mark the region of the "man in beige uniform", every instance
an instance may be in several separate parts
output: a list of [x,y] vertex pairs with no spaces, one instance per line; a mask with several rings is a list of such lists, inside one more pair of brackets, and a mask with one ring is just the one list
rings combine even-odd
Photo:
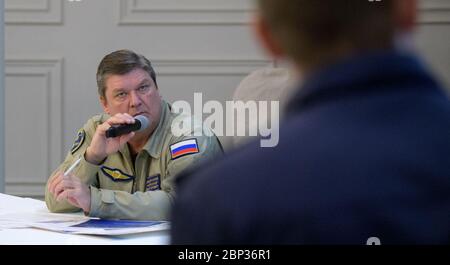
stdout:
[[[156,81],[155,72],[146,58],[131,51],[122,50],[106,55],[98,67],[97,80],[101,103],[105,112],[90,119],[78,133],[77,138],[65,160],[48,180],[45,197],[48,208],[53,212],[65,212],[81,210],[90,216],[103,218],[124,219],[168,220],[168,215],[174,196],[174,177],[189,166],[214,158],[222,153],[222,148],[218,139],[209,129],[198,126],[181,134],[174,135],[172,129],[174,120],[180,122],[191,122],[190,117],[184,119],[178,114],[173,113],[169,104],[161,99]],[[131,133],[113,138],[106,138],[105,133],[107,129],[114,125],[135,123],[133,116],[144,115],[149,119],[150,125],[144,131]],[[67,177],[62,173],[80,158],[81,162]]]

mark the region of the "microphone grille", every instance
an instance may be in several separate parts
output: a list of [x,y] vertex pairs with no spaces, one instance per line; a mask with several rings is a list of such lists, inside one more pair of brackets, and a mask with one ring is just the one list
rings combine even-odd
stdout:
[[150,122],[148,118],[146,116],[142,115],[137,115],[139,116],[134,117],[137,121],[138,119],[141,125],[138,131],[140,131],[144,130],[148,127]]

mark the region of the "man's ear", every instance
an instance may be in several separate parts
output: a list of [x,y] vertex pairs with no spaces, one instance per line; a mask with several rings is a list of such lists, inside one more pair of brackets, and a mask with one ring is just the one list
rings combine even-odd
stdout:
[[104,112],[108,114],[109,114],[109,107],[108,109],[106,98],[102,96],[99,97],[101,98],[99,98]]
[[417,0],[396,0],[395,2],[394,0],[395,16],[395,20],[396,26],[400,31],[405,32],[411,32],[414,28],[416,23],[418,8]]
[[260,14],[256,14],[254,18],[254,22],[253,25],[254,31],[260,43],[263,47],[269,54],[271,56],[275,58],[275,59],[280,58],[284,56],[284,52],[276,41],[276,38],[273,36],[267,23],[264,19]]

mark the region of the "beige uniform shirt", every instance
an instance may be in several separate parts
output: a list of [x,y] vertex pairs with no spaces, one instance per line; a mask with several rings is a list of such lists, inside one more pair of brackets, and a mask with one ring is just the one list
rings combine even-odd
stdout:
[[[90,119],[78,133],[78,137],[65,160],[53,174],[60,170],[66,170],[76,160],[81,157],[81,162],[73,172],[78,177],[85,183],[90,186],[91,196],[90,216],[115,219],[129,219],[168,220],[168,215],[175,195],[174,186],[174,177],[188,167],[208,159],[214,159],[223,152],[221,145],[216,136],[211,133],[210,129],[194,125],[192,130],[178,137],[172,134],[171,126],[173,120],[180,115],[172,113],[170,105],[163,100],[160,122],[141,152],[139,152],[133,163],[127,144],[118,153],[110,154],[101,165],[94,165],[85,160],[84,155],[98,126],[110,117],[105,114],[96,116]],[[49,210],[53,212],[80,211],[65,200],[57,202],[55,197],[46,188],[45,199]],[[194,136],[194,132],[203,132],[202,136]]]

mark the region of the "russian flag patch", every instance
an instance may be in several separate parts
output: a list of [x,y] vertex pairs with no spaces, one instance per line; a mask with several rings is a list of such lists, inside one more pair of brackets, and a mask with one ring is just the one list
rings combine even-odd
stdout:
[[173,144],[170,146],[170,150],[172,159],[173,160],[185,155],[194,154],[199,152],[198,144],[196,139],[190,139]]

